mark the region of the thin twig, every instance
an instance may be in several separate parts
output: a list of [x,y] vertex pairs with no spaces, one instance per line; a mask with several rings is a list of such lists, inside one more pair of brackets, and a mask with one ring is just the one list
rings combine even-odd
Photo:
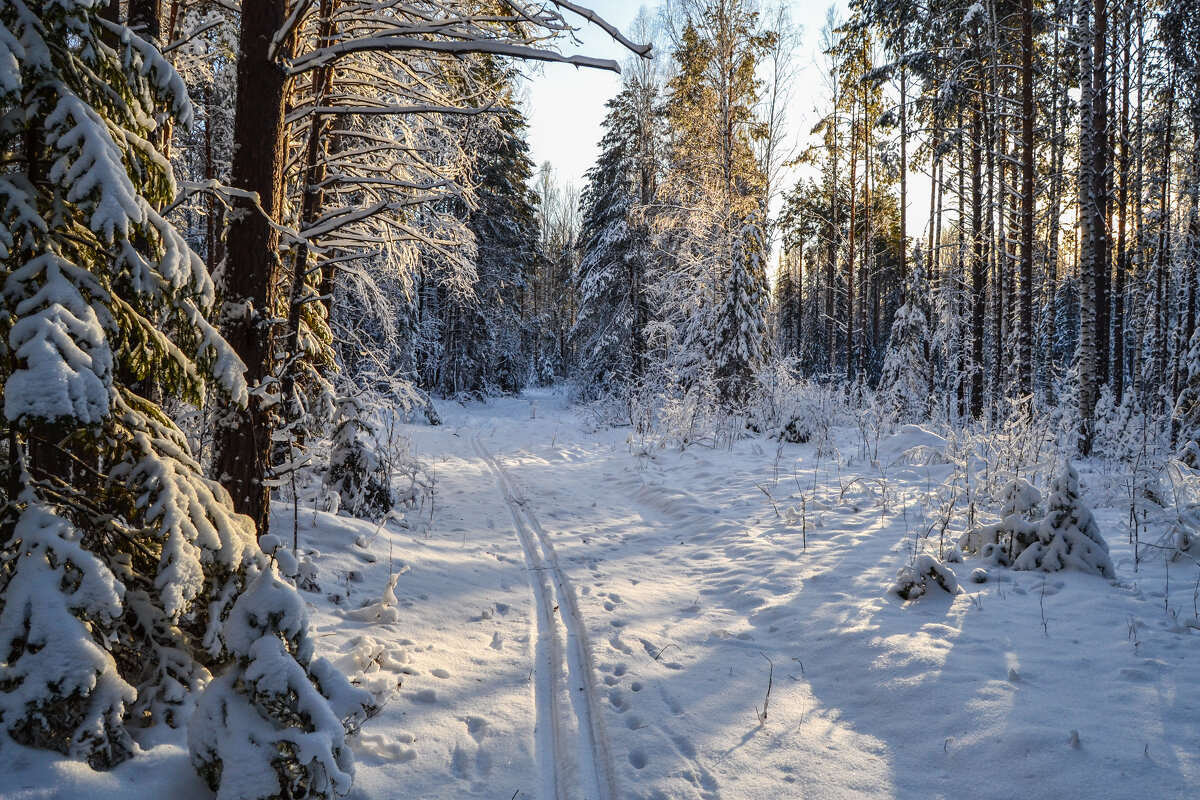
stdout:
[[767,691],[764,699],[763,710],[759,714],[756,706],[756,714],[760,725],[764,724],[767,718],[767,712],[769,701],[769,697],[773,683],[773,661],[760,651],[760,655],[769,663],[770,667]]
[[683,654],[682,649],[677,645],[672,643],[667,645],[663,647],[655,657],[654,660],[658,661],[665,650],[671,647],[675,647],[680,650],[681,654]]

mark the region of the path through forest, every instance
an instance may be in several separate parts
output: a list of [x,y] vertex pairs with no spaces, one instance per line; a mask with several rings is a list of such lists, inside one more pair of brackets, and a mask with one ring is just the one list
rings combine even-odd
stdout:
[[390,758],[387,749],[360,751],[359,797],[380,797],[383,785],[403,785],[411,797],[666,798],[1087,797],[1190,797],[1199,778],[1200,692],[1193,678],[1200,640],[1189,626],[1168,621],[1163,607],[1191,605],[1192,586],[1179,573],[1168,599],[1162,564],[1144,565],[1135,576],[1116,508],[1097,509],[1117,563],[1118,582],[1078,573],[1020,573],[994,569],[985,585],[966,580],[975,563],[955,565],[966,592],[905,604],[886,590],[933,517],[925,496],[951,469],[946,465],[912,466],[900,454],[916,443],[936,450],[938,438],[913,431],[881,442],[877,465],[861,457],[852,432],[844,430],[836,452],[818,455],[813,447],[747,439],[727,449],[662,450],[631,437],[628,429],[595,431],[557,395],[546,394],[477,405],[445,405],[445,426],[413,428],[414,449],[433,466],[438,481],[435,512],[380,534],[366,553],[378,558],[348,602],[372,591],[389,552],[408,569],[397,581],[400,619],[369,634],[401,645],[407,669],[400,697],[367,727],[387,743],[400,725],[407,761]]

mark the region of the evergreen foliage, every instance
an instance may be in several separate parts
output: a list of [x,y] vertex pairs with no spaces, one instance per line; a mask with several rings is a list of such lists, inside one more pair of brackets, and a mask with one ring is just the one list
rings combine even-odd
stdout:
[[[526,123],[520,111],[513,107],[469,122],[468,142],[475,159],[468,180],[474,188],[474,206],[460,209],[475,242],[475,281],[472,293],[443,291],[439,304],[442,309],[442,361],[434,389],[446,394],[519,391],[530,380],[529,331],[526,320],[529,280],[540,256],[536,246],[538,235],[535,197],[528,186],[534,172],[524,136]],[[511,82],[512,77],[488,66],[487,71],[495,80]]]
[[1019,552],[1014,551],[1013,568],[1020,570],[1040,570],[1048,572],[1071,568],[1093,573],[1109,578],[1115,577],[1115,572],[1108,554],[1109,547],[1099,530],[1091,510],[1083,504],[1080,494],[1078,473],[1070,464],[1066,464],[1061,474],[1050,483],[1046,515],[1037,528],[1037,539]]
[[754,375],[765,361],[769,341],[766,328],[766,316],[768,297],[765,267],[765,244],[762,220],[757,214],[752,214],[743,224],[733,244],[732,261],[722,295],[723,305],[717,327],[712,358],[722,400],[734,408],[744,404],[749,394]]
[[247,399],[241,364],[206,318],[215,300],[212,281],[181,235],[155,211],[176,191],[171,168],[148,139],[168,119],[190,125],[192,112],[182,80],[155,49],[120,25],[104,21],[89,0],[30,5],[19,0],[0,8],[0,36],[10,60],[0,102],[0,152],[6,156],[0,186],[4,199],[0,227],[6,355],[1,364],[11,464],[4,499],[6,520],[0,576],[0,716],[8,733],[21,743],[54,749],[108,768],[131,753],[130,724],[181,724],[204,676],[213,629],[230,605],[229,593],[258,551],[249,521],[233,513],[227,492],[203,476],[182,434],[150,397],[162,390],[198,403],[209,384],[241,403]]
[[328,469],[324,478],[325,489],[338,495],[338,507],[357,517],[381,519],[396,505],[397,500],[386,462],[381,457],[377,430],[360,395],[356,393],[338,398]]
[[880,381],[880,389],[897,420],[902,423],[917,423],[929,417],[930,370],[926,354],[928,346],[929,334],[925,310],[928,306],[928,291],[924,276],[919,250],[915,256],[903,291],[904,301],[895,313]]
[[634,376],[636,354],[645,343],[636,341],[644,335],[637,322],[645,319],[644,281],[651,259],[651,234],[646,223],[646,210],[639,205],[638,166],[639,137],[646,133],[639,117],[638,94],[657,89],[626,81],[620,93],[609,102],[597,163],[588,171],[588,183],[582,195],[583,215],[579,291],[579,314],[571,333],[577,361],[576,374],[586,388],[614,387]]
[[[250,519],[235,513],[227,491],[204,477],[184,435],[153,399],[165,393],[198,405],[210,389],[244,405],[248,398],[243,365],[208,320],[215,301],[214,286],[200,259],[156,209],[175,196],[172,168],[150,142],[159,125],[190,125],[193,113],[181,78],[153,47],[121,25],[104,20],[90,0],[29,5],[19,0],[0,7],[0,34],[8,59],[0,104],[0,192],[5,196],[0,224],[6,357],[0,361],[9,449],[0,570],[0,717],[7,734],[24,745],[53,749],[101,768],[112,767],[134,752],[130,727],[185,724],[211,669],[243,655],[230,650],[229,620],[257,615],[254,596],[239,595],[246,581],[267,568]],[[272,752],[270,770],[289,775],[301,758],[325,759],[322,746],[338,749],[325,718],[313,728],[318,739],[304,753]],[[262,649],[280,641],[274,628],[242,629],[237,648]],[[264,710],[284,732],[298,725],[286,707],[274,704]],[[333,681],[317,667],[289,686],[312,693],[315,680]],[[274,594],[302,607],[294,589],[279,584]],[[289,632],[303,638],[306,623],[300,618]],[[320,713],[319,703],[307,702],[306,713]],[[221,781],[224,795],[241,796]]]

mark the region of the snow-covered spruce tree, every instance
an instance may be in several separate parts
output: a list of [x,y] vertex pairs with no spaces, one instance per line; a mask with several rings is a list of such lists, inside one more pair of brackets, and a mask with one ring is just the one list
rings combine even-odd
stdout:
[[713,362],[721,399],[730,408],[743,406],[749,393],[754,375],[765,359],[768,345],[766,322],[768,297],[765,267],[765,240],[761,217],[753,212],[743,223],[740,230],[733,240],[732,261],[726,280],[716,335]]
[[[199,404],[210,386],[239,404],[248,401],[243,365],[207,319],[214,303],[213,284],[201,261],[154,207],[174,197],[173,171],[150,143],[152,132],[169,117],[186,126],[192,109],[180,77],[153,47],[121,25],[101,19],[94,0],[60,0],[35,5],[15,0],[0,5],[0,337],[9,480],[3,486],[0,541],[0,727],[20,744],[55,750],[99,768],[111,767],[133,753],[130,726],[183,724],[211,670],[235,659],[222,633],[236,607],[265,620],[272,612],[237,596],[247,578],[269,569],[249,518],[234,513],[230,496],[204,477],[181,432],[148,395],[161,393]],[[324,715],[317,747],[292,758],[276,749],[264,763],[285,774],[334,748],[344,728],[328,724]],[[348,697],[345,681],[319,665],[306,673],[332,696]],[[284,706],[271,706],[267,713],[282,730],[305,724]],[[280,640],[264,625],[260,638]]]
[[397,504],[386,463],[380,458],[377,433],[373,428],[369,413],[358,392],[353,392],[338,399],[328,470],[324,479],[326,490],[338,494],[338,505],[356,517],[381,518]]
[[1100,532],[1091,511],[1081,501],[1078,472],[1068,463],[1061,474],[1050,483],[1046,517],[1037,526],[1037,538],[1015,557],[1012,567],[1019,570],[1040,570],[1048,572],[1071,568],[1094,573],[1110,578],[1116,576],[1109,554],[1109,547]]
[[621,382],[640,383],[645,373],[646,329],[651,314],[646,281],[651,262],[652,235],[647,218],[647,207],[654,199],[658,168],[653,158],[659,134],[655,127],[658,87],[653,75],[644,70],[626,81],[620,93],[609,102],[597,163],[588,171],[588,184],[582,195],[583,217],[578,318],[570,334],[576,356],[575,372],[585,396],[596,392],[616,390]]
[[6,526],[0,536],[0,712],[5,732],[22,744],[53,749],[104,768],[119,762],[132,752],[128,724],[181,723],[206,672],[195,650],[227,607],[212,591],[229,582],[256,547],[248,521],[233,514],[226,492],[204,479],[179,430],[138,387],[154,382],[165,391],[199,403],[208,377],[236,401],[246,401],[241,364],[204,317],[213,302],[213,286],[203,266],[178,233],[153,208],[175,194],[171,169],[147,141],[160,120],[192,121],[183,82],[155,49],[124,27],[101,19],[92,0],[32,4],[17,0],[0,6],[0,296],[4,349],[0,359],[10,479],[3,492]]
[[[471,119],[468,143],[476,155],[470,180],[476,186],[476,209],[462,209],[476,242],[476,272],[478,277],[473,298],[450,294],[446,307],[451,318],[442,325],[446,338],[441,386],[435,387],[444,393],[481,392],[494,387],[506,392],[520,391],[529,378],[529,363],[524,346],[527,336],[525,299],[528,278],[536,267],[538,231],[534,196],[528,185],[534,172],[525,137],[526,121],[517,109],[509,107],[502,113]],[[511,83],[515,78],[489,57],[480,57],[482,78],[506,85],[501,102],[507,106],[512,104]]]
[[925,308],[929,307],[927,286],[924,279],[921,256],[918,248],[905,283],[904,302],[895,313],[880,381],[880,394],[900,423],[920,422],[928,418],[931,392],[931,373],[926,354],[929,333]]

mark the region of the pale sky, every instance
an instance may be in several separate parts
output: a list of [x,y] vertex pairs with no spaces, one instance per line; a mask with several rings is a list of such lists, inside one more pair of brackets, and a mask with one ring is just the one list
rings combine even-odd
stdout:
[[[621,77],[611,72],[552,64],[531,75],[529,97],[531,155],[536,165],[550,160],[561,179],[569,179],[582,189],[585,173],[598,156],[597,144],[602,134],[601,124],[606,112],[604,103],[619,91]],[[820,104],[822,83],[813,63],[819,56],[819,40],[829,3],[791,0],[793,19],[804,27],[794,59],[799,71],[795,82],[793,105],[788,110],[788,120],[793,132],[807,134],[815,118],[814,107]],[[583,43],[580,48],[565,50],[624,61],[630,54],[598,28],[576,18],[582,24],[578,35]],[[586,4],[623,31],[628,31],[641,6],[655,7],[644,0],[594,0]],[[660,52],[655,57],[667,58],[669,54]],[[844,17],[845,3],[838,4]]]
[[[560,180],[573,182],[580,190],[585,185],[584,175],[597,158],[606,101],[619,91],[621,76],[605,71],[549,63],[530,75],[527,108],[530,122],[529,137],[532,158],[536,166],[550,160]],[[821,60],[820,36],[830,2],[791,0],[793,20],[803,26],[797,51],[793,57],[797,72],[793,88],[793,99],[786,113],[794,143],[806,143],[811,127],[826,104],[824,83],[817,63]],[[576,18],[581,28],[578,35],[583,45],[563,50],[624,61],[631,55],[597,27]],[[623,31],[628,31],[640,7],[655,5],[641,0],[594,0],[584,3]],[[910,182],[908,234],[919,235],[928,211],[928,181],[915,176]],[[790,189],[796,177],[783,176],[783,189]],[[836,2],[841,18],[847,14],[845,2]],[[664,51],[655,57],[670,57]]]

